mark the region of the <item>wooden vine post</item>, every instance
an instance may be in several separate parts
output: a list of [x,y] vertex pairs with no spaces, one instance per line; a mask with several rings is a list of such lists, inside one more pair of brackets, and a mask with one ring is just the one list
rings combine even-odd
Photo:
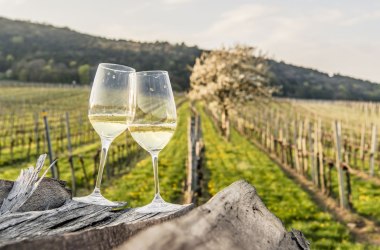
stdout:
[[294,150],[293,154],[294,158],[295,168],[298,173],[300,173],[300,168],[299,155],[299,151],[298,144],[299,146],[298,140],[297,129],[297,120],[294,120],[294,124],[293,139],[293,146],[292,146]]
[[69,114],[67,111],[65,114],[65,123],[67,139],[67,147],[69,154],[69,161],[71,173],[72,191],[74,196],[76,196],[76,182],[75,173],[74,162],[72,152],[71,136],[70,127],[70,121]]
[[340,206],[348,210],[349,206],[347,199],[345,189],[344,176],[342,166],[342,162],[341,141],[341,126],[340,122],[336,121],[333,124],[334,132],[334,136],[336,148],[336,167],[338,174],[339,195]]
[[[45,127],[45,131],[46,139],[48,147],[48,152],[50,163],[51,165],[53,162],[54,157],[53,154],[54,154],[53,151],[50,136],[50,132],[48,120],[46,111],[43,111],[42,114],[44,122]],[[51,169],[52,177],[55,178],[59,178],[59,174],[56,165],[54,165]]]
[[377,142],[377,128],[375,124],[372,124],[371,142],[370,155],[370,168],[369,172],[370,176],[374,176],[374,170],[375,158]]
[[319,181],[321,189],[321,190],[324,194],[326,192],[325,183],[326,183],[325,178],[325,174],[323,154],[322,135],[322,128],[321,121],[319,118],[318,123],[317,131],[316,135],[318,152],[318,163],[320,180]]
[[308,122],[307,119],[302,122],[302,126],[301,143],[301,154],[303,163],[302,166],[302,172],[305,176],[307,174],[308,168],[308,163],[307,146],[306,138],[307,132],[307,126]]
[[36,150],[36,151],[37,156],[40,152],[40,145],[39,128],[39,116],[38,112],[35,112],[34,115],[34,124],[35,122],[34,131],[35,136]]
[[202,161],[202,157],[203,145],[201,131],[201,120],[200,116],[196,110],[192,106],[191,111],[192,115],[189,119],[188,128],[188,148],[187,171],[186,169],[187,175],[185,201],[188,203],[196,203],[198,198],[200,186],[200,179],[199,172],[201,167]]
[[366,123],[364,123],[362,124],[361,133],[360,141],[359,156],[360,157],[362,164],[362,169],[364,169],[365,157],[365,133]]
[[308,124],[308,135],[309,153],[308,151],[309,158],[312,174],[312,179],[315,185],[318,186],[318,173],[316,165],[316,152],[317,148],[314,146],[316,145],[315,140],[316,129],[314,126],[314,133],[313,133],[312,129],[312,124],[310,121]]

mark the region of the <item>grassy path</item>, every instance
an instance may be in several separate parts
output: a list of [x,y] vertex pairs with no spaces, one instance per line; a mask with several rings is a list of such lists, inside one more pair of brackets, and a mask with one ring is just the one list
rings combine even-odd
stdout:
[[[353,175],[351,175],[352,202],[356,213],[363,216],[371,219],[379,224],[380,224],[380,186],[372,182]],[[332,180],[334,185],[332,190],[337,197],[339,193],[338,188],[338,181],[336,172],[334,172],[332,176]]]
[[373,248],[353,243],[348,231],[343,225],[335,221],[330,214],[321,210],[299,186],[286,177],[279,167],[264,154],[247,140],[236,132],[232,130],[231,142],[226,142],[218,133],[211,120],[201,111],[202,119],[202,127],[206,149],[206,167],[209,174],[208,192],[213,195],[236,180],[244,179],[254,185],[266,205],[274,214],[280,218],[288,229],[295,228],[301,230],[312,243],[312,249],[358,249]]

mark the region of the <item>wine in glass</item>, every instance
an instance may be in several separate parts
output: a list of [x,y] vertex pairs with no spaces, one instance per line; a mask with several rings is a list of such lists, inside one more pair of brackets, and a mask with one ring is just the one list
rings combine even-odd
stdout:
[[89,105],[88,117],[93,127],[100,137],[102,146],[101,151],[99,169],[94,190],[90,195],[83,197],[76,197],[74,200],[81,202],[105,206],[121,206],[126,204],[124,203],[109,201],[101,195],[100,189],[104,167],[106,162],[108,149],[115,138],[125,131],[130,123],[133,119],[135,110],[135,79],[133,74],[136,70],[126,66],[114,64],[102,63],[98,66],[90,96]]
[[167,145],[175,131],[177,122],[176,108],[170,82],[168,73],[165,71],[143,71],[134,73],[136,82],[136,109],[135,118],[128,128],[132,136],[139,145],[151,154],[153,164],[153,168],[155,187],[155,196],[151,203],[138,209],[137,212],[144,213],[148,213],[167,212],[177,210],[183,206],[165,202],[160,195],[158,172],[158,156],[161,150]]

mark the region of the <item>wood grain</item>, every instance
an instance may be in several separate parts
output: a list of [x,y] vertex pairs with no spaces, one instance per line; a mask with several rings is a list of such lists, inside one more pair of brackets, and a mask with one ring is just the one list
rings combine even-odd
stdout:
[[301,232],[294,230],[291,232],[287,232],[281,221],[268,210],[257,194],[255,188],[245,181],[237,181],[217,194],[207,203],[195,209],[190,213],[175,220],[154,226],[138,234],[117,249],[119,250],[142,249],[182,249],[186,250],[201,249],[261,249],[309,249],[309,244]]

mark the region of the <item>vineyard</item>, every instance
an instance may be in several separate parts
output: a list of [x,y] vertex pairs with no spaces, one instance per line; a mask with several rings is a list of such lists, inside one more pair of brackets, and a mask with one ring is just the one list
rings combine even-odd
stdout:
[[[0,128],[1,126],[0,154],[1,178],[14,179],[19,173],[20,169],[35,163],[37,156],[49,151],[46,129],[48,128],[49,132],[51,148],[53,158],[58,158],[57,168],[60,179],[67,180],[75,195],[87,193],[92,189],[97,172],[99,159],[100,139],[87,119],[87,106],[89,94],[89,88],[75,87],[64,87],[42,86],[30,87],[9,85],[1,87],[2,91],[0,95],[1,110]],[[120,136],[113,144],[109,153],[108,165],[104,175],[106,180],[118,174],[128,171],[127,166],[138,158],[141,151],[128,135]],[[45,125],[44,117],[48,121]]]
[[234,120],[236,128],[243,134],[264,146],[269,153],[273,153],[283,165],[290,167],[298,174],[312,181],[321,192],[337,200],[342,208],[354,210],[359,214],[371,219],[378,223],[380,222],[380,181],[379,138],[376,131],[379,126],[379,105],[371,103],[337,102],[297,101],[288,101],[279,100],[271,102],[267,105],[253,105],[245,117],[241,115]]
[[[181,203],[185,202],[188,149],[188,128],[191,114],[195,112],[199,115],[204,153],[199,173],[199,184],[196,202],[200,204],[236,180],[244,179],[254,185],[268,208],[283,221],[288,229],[295,228],[301,230],[311,242],[314,249],[378,249],[362,239],[360,233],[378,240],[374,233],[380,222],[380,168],[379,137],[377,130],[380,126],[380,105],[372,103],[352,102],[330,102],[275,99],[252,103],[233,115],[231,120],[233,127],[230,140],[224,139],[220,134],[220,115],[216,109],[201,102],[192,106],[184,94],[176,94],[178,120],[177,129],[169,144],[160,154],[159,171],[162,195],[167,201]],[[0,96],[0,179],[15,179],[21,169],[33,164],[39,154],[50,151],[46,133],[48,127],[53,158],[58,158],[57,168],[60,179],[66,180],[76,196],[90,193],[93,187],[98,168],[100,141],[87,118],[87,105],[90,88],[81,87],[38,85],[31,87],[2,84]],[[153,176],[150,157],[134,142],[128,132],[118,137],[110,148],[109,157],[104,175],[104,195],[112,200],[124,200],[132,207],[147,204],[153,195]],[[365,221],[365,227],[359,223],[347,222],[345,215],[340,217],[333,211],[342,210]],[[314,198],[318,195],[332,204],[327,205]],[[303,183],[309,184],[309,190],[305,190]]]

